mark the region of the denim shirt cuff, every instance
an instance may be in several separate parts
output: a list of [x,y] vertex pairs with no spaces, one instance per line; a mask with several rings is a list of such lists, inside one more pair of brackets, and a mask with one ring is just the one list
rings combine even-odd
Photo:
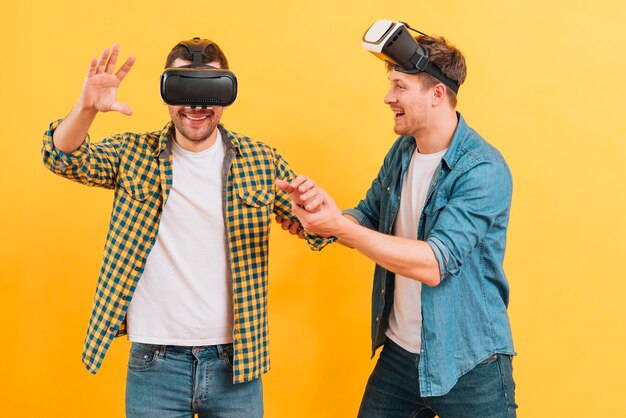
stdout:
[[357,209],[347,209],[342,211],[342,214],[347,215],[349,215],[355,218],[361,226],[367,227],[369,229],[374,229],[374,226],[371,221],[367,218],[367,216]]
[[439,265],[439,269],[440,275],[441,280],[454,275],[457,269],[456,266],[453,266],[454,262],[448,250],[442,241],[436,237],[431,236],[425,241],[432,249]]

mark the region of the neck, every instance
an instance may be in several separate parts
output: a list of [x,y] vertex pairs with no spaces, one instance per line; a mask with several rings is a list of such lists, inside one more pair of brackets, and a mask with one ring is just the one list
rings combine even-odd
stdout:
[[456,113],[453,108],[450,112],[443,112],[439,115],[435,115],[431,120],[427,128],[414,136],[416,141],[419,152],[423,154],[432,154],[447,149],[451,142],[458,124],[458,119]]

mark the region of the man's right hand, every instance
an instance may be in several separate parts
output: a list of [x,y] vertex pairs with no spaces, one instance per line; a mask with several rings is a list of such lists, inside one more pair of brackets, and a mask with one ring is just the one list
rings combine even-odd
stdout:
[[116,96],[119,86],[132,67],[136,59],[132,54],[115,74],[114,72],[119,54],[119,46],[114,44],[111,49],[105,49],[99,60],[93,58],[90,63],[89,70],[78,101],[70,112],[53,133],[53,140],[55,147],[64,153],[69,154],[79,148],[85,139],[86,135],[98,112],[116,111],[126,115],[132,115],[132,109],[127,105],[117,101]]
[[113,73],[119,56],[119,47],[116,43],[110,50],[108,48],[104,50],[99,60],[92,58],[86,80],[85,81],[78,104],[83,110],[89,110],[100,112],[116,111],[126,115],[132,115],[132,109],[126,104],[117,101],[116,97],[117,91],[121,83],[132,67],[135,61],[135,56],[131,55],[115,74]]

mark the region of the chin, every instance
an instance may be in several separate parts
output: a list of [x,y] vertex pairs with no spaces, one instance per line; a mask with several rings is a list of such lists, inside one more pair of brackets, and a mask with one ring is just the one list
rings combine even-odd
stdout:
[[411,134],[407,132],[407,131],[401,128],[395,127],[394,128],[394,133],[401,136],[407,136]]

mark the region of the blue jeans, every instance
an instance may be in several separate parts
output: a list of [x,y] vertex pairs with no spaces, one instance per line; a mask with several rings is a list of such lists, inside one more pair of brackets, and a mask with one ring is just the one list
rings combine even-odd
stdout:
[[511,418],[516,417],[514,394],[515,386],[512,375],[512,364],[510,356],[497,354],[478,365],[460,378],[450,392],[442,396],[434,397],[421,397],[417,366],[419,356],[403,349],[389,339],[387,339],[375,368],[368,381],[362,401],[358,418],[428,418],[437,416],[441,418]]
[[263,416],[262,379],[233,385],[232,360],[233,353],[232,344],[194,347],[168,346],[132,343],[128,367],[126,393],[126,414],[128,418],[151,417],[167,418],[180,417],[190,418],[197,414],[199,418],[255,418]]

